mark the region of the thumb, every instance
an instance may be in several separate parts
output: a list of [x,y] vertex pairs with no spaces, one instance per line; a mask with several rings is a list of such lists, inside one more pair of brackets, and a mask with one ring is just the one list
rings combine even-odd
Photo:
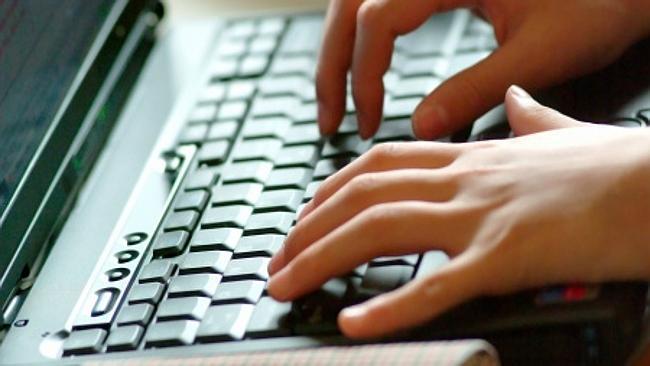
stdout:
[[585,126],[585,124],[560,113],[555,110],[540,104],[531,97],[528,93],[518,86],[514,85],[507,90],[505,98],[505,103],[507,115],[511,128],[515,135],[520,136],[544,131],[554,129]]

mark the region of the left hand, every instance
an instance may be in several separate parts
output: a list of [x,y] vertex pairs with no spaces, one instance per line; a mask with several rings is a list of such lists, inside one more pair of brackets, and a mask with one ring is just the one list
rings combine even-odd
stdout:
[[314,198],[306,207],[282,249],[272,260],[269,270],[272,275],[267,291],[275,298],[284,301],[293,299],[318,288],[330,278],[346,274],[359,265],[379,256],[400,255],[437,249],[446,251],[453,260],[440,271],[341,312],[338,324],[345,335],[358,338],[375,337],[420,324],[461,303],[477,296],[502,294],[545,284],[650,278],[650,226],[646,224],[650,213],[650,131],[591,125],[574,120],[538,104],[519,88],[511,88],[505,99],[510,124],[516,135],[529,135],[506,140],[458,144],[423,142],[380,145],[324,182]]

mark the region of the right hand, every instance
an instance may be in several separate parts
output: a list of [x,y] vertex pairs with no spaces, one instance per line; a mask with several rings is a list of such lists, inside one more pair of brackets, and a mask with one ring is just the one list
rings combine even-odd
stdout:
[[320,56],[316,79],[320,130],[323,135],[330,135],[336,133],[345,112],[346,78],[349,70],[352,75],[352,91],[358,115],[359,130],[362,137],[369,138],[377,131],[381,119],[384,94],[382,77],[389,67],[396,37],[415,30],[433,14],[461,7],[472,8],[493,25],[496,38],[500,47],[484,60],[447,80],[422,101],[413,115],[413,126],[416,136],[422,139],[434,139],[455,131],[479,117],[500,102],[508,86],[516,84],[533,91],[594,71],[611,63],[629,46],[650,32],[650,0],[544,0],[532,1],[510,0],[412,0],[407,3],[401,0],[332,0],[329,7],[322,50]]

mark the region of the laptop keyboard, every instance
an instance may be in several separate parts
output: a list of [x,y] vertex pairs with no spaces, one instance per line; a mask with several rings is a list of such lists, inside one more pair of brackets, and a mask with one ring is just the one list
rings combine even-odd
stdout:
[[[356,269],[347,276],[330,280],[318,291],[292,303],[279,303],[266,294],[267,266],[272,255],[278,251],[302,207],[314,194],[322,181],[375,145],[384,142],[414,140],[409,117],[421,98],[448,76],[482,59],[496,46],[489,26],[465,12],[455,12],[436,16],[415,33],[398,39],[391,69],[385,77],[386,93],[384,121],[374,139],[365,141],[358,137],[352,98],[348,95],[347,114],[337,135],[327,140],[320,137],[317,126],[314,74],[323,19],[320,15],[233,21],[223,31],[210,64],[210,80],[197,97],[197,102],[178,138],[178,144],[197,146],[195,162],[161,223],[145,261],[111,322],[100,326],[75,324],[63,347],[64,356],[298,335],[337,335],[336,315],[341,308],[398,287],[412,279],[434,271],[449,259],[443,252],[434,251],[419,255],[378,258]],[[98,294],[96,308],[108,305],[113,297],[109,290]],[[119,262],[130,262],[138,252],[120,251]],[[117,280],[126,275],[117,270],[111,274]],[[144,239],[134,236],[129,239],[136,244]]]

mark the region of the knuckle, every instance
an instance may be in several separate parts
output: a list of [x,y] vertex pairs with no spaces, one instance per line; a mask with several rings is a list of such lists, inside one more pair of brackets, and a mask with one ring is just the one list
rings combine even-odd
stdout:
[[399,211],[398,204],[392,203],[381,203],[373,206],[364,211],[363,215],[364,221],[365,226],[371,228],[370,232],[378,232],[381,230],[376,230],[377,226],[378,227],[392,226],[399,215],[396,213]]
[[375,146],[370,149],[366,155],[367,158],[370,164],[377,167],[381,167],[388,161],[395,157],[399,156],[400,143],[383,143]]
[[380,184],[380,179],[378,173],[365,173],[355,177],[351,180],[349,184],[348,191],[351,195],[358,196],[364,196],[368,194],[372,195],[373,192],[377,189]]
[[384,23],[385,18],[384,13],[383,5],[379,2],[375,1],[365,1],[359,8],[357,15],[357,22],[358,26],[368,29],[372,29],[377,27]]

